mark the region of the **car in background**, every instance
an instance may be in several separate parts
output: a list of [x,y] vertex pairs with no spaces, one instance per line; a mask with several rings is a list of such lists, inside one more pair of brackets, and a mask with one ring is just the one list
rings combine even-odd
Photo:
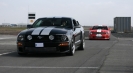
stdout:
[[30,53],[42,53],[55,52],[66,53],[68,55],[74,55],[76,49],[83,50],[84,50],[85,46],[84,31],[83,27],[80,25],[78,21],[72,18],[68,17],[45,17],[43,18],[39,18],[32,24],[34,25],[27,25],[27,29],[20,32],[17,37],[17,51],[19,55],[24,55]]
[[92,28],[90,28],[89,33],[89,37],[90,41],[92,39],[105,39],[109,40],[110,38],[110,33],[111,35],[110,28],[108,26],[102,25],[97,25],[93,26]]

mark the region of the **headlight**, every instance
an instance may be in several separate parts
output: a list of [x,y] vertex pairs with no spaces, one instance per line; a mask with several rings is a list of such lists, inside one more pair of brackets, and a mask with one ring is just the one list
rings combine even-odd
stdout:
[[27,38],[28,40],[32,40],[32,36],[30,35],[28,35]]
[[54,40],[54,36],[52,35],[50,35],[49,38],[50,40]]
[[61,37],[61,41],[66,41],[67,40],[67,36],[66,35],[62,35]]
[[106,34],[109,34],[109,32],[106,32]]
[[19,41],[23,41],[24,40],[24,36],[23,35],[19,35],[18,38]]

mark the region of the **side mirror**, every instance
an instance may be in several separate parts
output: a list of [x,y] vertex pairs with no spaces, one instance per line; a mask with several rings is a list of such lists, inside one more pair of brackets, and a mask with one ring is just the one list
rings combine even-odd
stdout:
[[74,30],[75,32],[76,28],[81,28],[81,26],[74,26]]
[[80,28],[82,26],[75,26],[75,28]]
[[88,29],[91,30],[92,30],[92,28]]
[[32,28],[34,26],[30,25],[27,25],[27,28]]
[[111,30],[111,28],[107,28],[110,30]]

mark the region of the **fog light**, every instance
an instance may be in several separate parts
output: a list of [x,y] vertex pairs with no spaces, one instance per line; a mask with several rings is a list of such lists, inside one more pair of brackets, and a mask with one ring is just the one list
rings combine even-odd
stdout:
[[64,43],[60,43],[59,46],[68,46],[70,44],[67,42],[62,42]]
[[22,46],[23,44],[19,42],[17,44],[18,46]]

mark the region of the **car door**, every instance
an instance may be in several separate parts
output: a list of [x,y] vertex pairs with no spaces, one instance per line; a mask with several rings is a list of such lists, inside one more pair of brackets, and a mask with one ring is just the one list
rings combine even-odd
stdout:
[[80,26],[75,19],[73,19],[74,29],[75,42],[75,45],[79,45],[81,42],[80,38],[81,40],[81,32],[80,28],[81,30]]

